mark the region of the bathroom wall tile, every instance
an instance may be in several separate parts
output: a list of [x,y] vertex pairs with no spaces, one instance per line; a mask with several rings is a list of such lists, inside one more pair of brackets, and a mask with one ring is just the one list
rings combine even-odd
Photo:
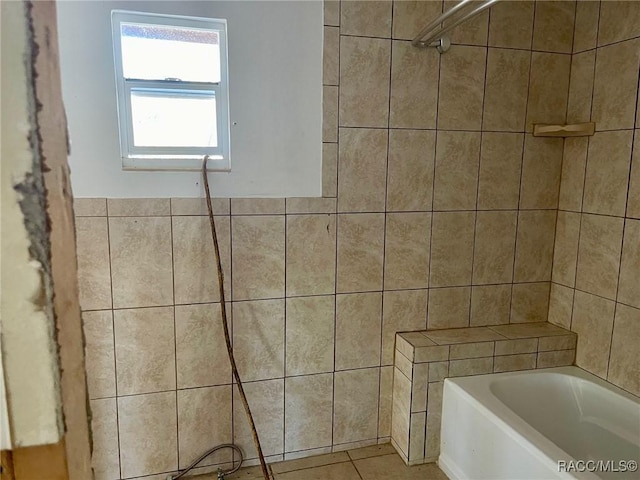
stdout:
[[514,251],[515,247],[517,211],[481,211],[477,213],[473,266],[473,284],[491,284],[511,282],[513,273]]
[[438,129],[480,130],[482,119],[482,109],[486,60],[486,48],[471,46],[457,46],[441,57],[439,102],[438,111]]
[[337,86],[323,86],[323,100],[322,109],[323,113],[322,142],[338,142],[338,96],[339,90]]
[[[171,214],[174,216],[208,216],[208,210],[206,198],[171,198]],[[212,208],[215,216],[224,215],[230,215],[230,198],[211,198]]]
[[566,329],[570,329],[573,304],[574,292],[573,288],[570,288],[556,283],[552,283],[550,293],[549,306],[548,321],[553,324]]
[[323,143],[322,152],[322,193],[324,197],[337,197],[337,181],[338,159],[338,146],[334,143]]
[[429,23],[434,20],[441,14],[442,8],[441,2],[426,2],[419,0],[406,0],[408,1],[393,2],[393,38],[408,40],[413,40],[416,35]]
[[75,221],[76,229],[76,245],[78,268],[78,282],[80,303],[82,310],[110,309],[112,304],[111,291],[111,278],[109,258],[109,245],[107,219],[103,217],[77,217]]
[[286,214],[327,214],[336,213],[336,209],[337,199],[335,198],[301,197],[290,197],[286,199]]
[[[173,258],[175,303],[180,304],[214,302],[220,302],[219,283],[216,265],[216,259],[211,234],[209,218],[204,216],[178,216],[172,218],[173,239]],[[225,216],[214,217],[224,277],[226,299],[231,299],[231,279],[230,218]]]
[[396,128],[435,128],[436,124],[438,93],[439,54],[432,48],[423,49],[414,47],[411,43],[404,41],[392,41],[392,48],[390,115],[389,122],[390,126]]
[[[182,390],[177,390],[177,412],[178,430],[179,468],[185,468],[212,446],[232,442],[232,385]],[[230,450],[226,449],[209,456],[198,465],[201,466],[211,465],[230,462],[232,458]],[[216,415],[207,415],[202,413],[207,411],[216,412]]]
[[85,365],[87,376],[87,384],[90,399],[116,396],[115,359],[112,311],[92,311],[82,313],[82,319],[85,342]]
[[[425,460],[429,462],[436,462],[440,452],[441,413],[428,413],[426,421],[426,430],[425,453]],[[432,465],[428,464],[421,466],[427,468]]]
[[538,337],[549,336],[566,335],[567,331],[561,328],[551,324],[544,320],[536,323],[512,323],[508,325],[493,326],[489,328],[493,331],[498,333],[509,339],[520,339]]
[[[427,405],[427,392],[429,377],[429,367],[437,363],[427,363],[415,364],[413,370],[412,381],[411,404],[411,412],[422,412],[426,411]],[[446,364],[448,369],[448,362],[438,362]]]
[[633,131],[613,131],[611,132],[598,132],[590,139],[586,173],[583,211],[590,213],[597,213],[608,215],[624,216],[631,157],[631,152],[633,135]]
[[496,47],[501,47],[516,48],[528,50],[531,48],[534,16],[534,1],[520,1],[518,2],[501,2],[492,7],[490,11],[489,42],[489,46]]
[[424,288],[428,287],[429,263],[429,248],[431,229],[431,213],[387,213],[386,218],[386,231],[384,269],[384,289]]
[[575,280],[577,261],[578,246],[580,231],[580,225],[581,215],[577,213],[558,211],[555,239],[553,262],[552,280],[563,285],[573,287],[575,284]]
[[576,137],[574,138],[566,138],[564,142],[562,169],[558,203],[559,209],[564,210],[581,211],[584,188],[584,182],[586,167],[589,139],[585,137]]
[[478,209],[514,209],[518,208],[523,148],[523,134],[507,133],[483,132],[480,164],[478,194]]
[[424,332],[423,334],[435,342],[440,345],[453,344],[458,344],[474,342],[486,342],[505,339],[504,337],[492,329],[484,327],[478,327],[476,328],[464,328],[466,329],[451,328],[443,330]]
[[607,380],[636,395],[640,395],[640,371],[637,360],[637,339],[640,338],[640,310],[623,305],[618,304],[616,309],[615,320],[613,328],[613,335]]
[[480,153],[481,134],[474,132],[461,132],[439,131],[437,135],[436,162],[434,189],[434,210],[466,210],[475,209],[476,203],[478,183],[478,168]]
[[293,451],[330,446],[332,442],[333,377],[332,373],[288,378],[285,381],[285,451]]
[[[196,305],[175,306],[176,356],[177,384],[178,389],[226,384],[231,383],[231,371],[227,355],[227,350],[221,320],[221,311],[220,304],[198,304]],[[229,328],[231,328],[231,304],[227,305]]]
[[598,31],[598,26],[600,10],[600,2],[596,1],[587,1],[589,2],[578,1],[576,5],[576,12],[574,38],[573,52],[581,52],[588,49],[595,48]]
[[333,296],[323,296],[288,298],[286,304],[286,375],[301,375],[325,372],[332,372],[334,365],[334,334],[335,300]]
[[380,365],[381,326],[382,318],[382,294],[378,292],[360,294],[340,295],[336,296],[336,327],[335,366],[336,370],[344,370],[376,366]]
[[[466,21],[462,24],[454,29],[450,32],[453,44],[481,45],[487,46],[488,28],[489,12],[486,10],[473,18]],[[459,3],[455,0],[444,0],[444,4],[443,9],[445,12],[449,10]],[[478,6],[484,2],[480,1],[473,1],[469,4],[474,7]]]
[[[629,183],[629,190],[628,194],[626,216],[640,219],[640,134],[640,130],[635,130],[634,150]],[[640,121],[637,121],[639,126],[640,125]]]
[[73,198],[73,208],[75,217],[98,216],[107,216],[106,199],[104,198]]
[[393,381],[393,366],[383,366],[380,370],[380,383],[379,404],[378,437],[389,437],[391,434],[392,397]]
[[493,373],[534,369],[536,367],[537,353],[526,353],[528,354],[523,354],[500,356],[494,358]]
[[379,368],[369,368],[335,373],[334,394],[334,413],[333,432],[334,444],[377,438],[378,410]]
[[457,288],[438,288],[429,290],[429,299],[427,329],[453,328],[464,327],[469,326],[469,307],[471,287],[459,287]]
[[118,395],[126,395],[146,393],[176,389],[175,353],[174,318],[174,307],[162,307],[114,311],[116,367]]
[[634,2],[624,1],[606,1],[601,3],[598,37],[598,44],[599,46],[640,36],[640,9]]
[[107,207],[109,217],[134,216],[167,216],[171,214],[170,205],[170,199],[166,198],[107,198]]
[[118,408],[118,419],[120,454],[121,470],[122,478],[127,478],[176,470],[178,466],[178,450],[176,404],[176,392],[163,392],[150,394],[121,397],[117,398]]
[[440,346],[432,346],[416,347],[415,352],[414,360],[416,363],[433,362],[446,361],[449,356],[449,345],[442,345]]
[[535,2],[535,22],[533,36],[533,50],[539,50],[566,53],[572,53],[575,13],[576,3],[568,0],[568,2]]
[[410,428],[409,453],[408,457],[410,462],[421,462],[424,458],[425,432],[426,412],[421,412],[419,413],[412,413],[410,416]]
[[473,252],[475,212],[435,212],[433,216],[430,279],[430,286],[435,287],[444,286],[467,285],[471,283]]
[[[391,41],[383,39],[341,36],[340,45],[340,126],[371,127],[387,127],[388,123]],[[346,33],[341,26],[341,33]]]
[[354,35],[372,37],[390,37],[391,31],[392,2],[388,0],[380,1],[371,1],[343,0],[341,3],[341,34],[346,35]]
[[[269,456],[282,454],[284,450],[284,378],[264,381],[245,383],[244,388],[254,419],[264,456]],[[234,385],[233,400],[234,442],[242,448],[246,459],[252,459],[258,456],[254,444],[253,439],[242,403],[240,399],[238,389]]]
[[[640,62],[640,39],[636,39],[601,48],[597,50],[596,60],[592,117],[599,131],[628,128],[633,128],[635,119],[635,105],[629,98],[635,98],[637,93],[638,69]],[[617,72],[613,76],[612,72]]]
[[440,382],[444,380],[448,375],[448,371],[449,365],[448,361],[444,361],[440,362],[432,362],[427,364],[429,369],[429,379],[428,377],[430,383],[435,382]]
[[398,350],[396,350],[395,354],[394,363],[394,367],[398,369],[405,376],[410,379],[412,378],[413,374],[413,366],[415,365]]
[[410,418],[411,396],[411,382],[395,368],[394,372],[393,391],[391,438],[394,440],[402,453],[408,452],[409,448]]
[[522,339],[495,341],[495,356],[507,355],[531,353],[537,352],[538,338],[526,338]]
[[526,130],[531,132],[533,123],[564,123],[566,114],[570,71],[571,56],[563,54],[534,52],[532,58],[530,81],[527,112]]
[[497,285],[472,286],[471,303],[470,326],[479,326],[505,324],[509,323],[511,296],[511,284]]
[[[494,355],[494,342],[481,342],[479,343],[470,343],[451,345],[450,350],[450,360],[454,360],[485,357]],[[430,382],[435,380],[430,378]]]
[[281,198],[231,198],[231,215],[268,215],[285,214],[285,199]]
[[524,131],[530,62],[530,52],[519,50],[491,48],[488,50],[487,69],[484,103],[483,129],[497,131]]
[[621,302],[635,307],[640,308],[640,220],[635,220],[627,219],[625,222],[622,255],[621,260],[619,286],[617,300]]
[[563,139],[557,138],[534,137],[526,134],[520,197],[520,208],[527,209],[555,209],[558,205],[558,198],[563,156]]
[[340,1],[336,0],[323,0],[324,10],[324,25],[339,26],[340,24]]
[[386,211],[403,211],[430,210],[432,203],[435,148],[435,132],[422,130],[407,130],[391,129],[389,133],[389,143]]
[[[276,300],[265,300],[233,303],[233,343],[237,366],[241,377],[245,381],[252,381],[280,377],[284,376],[284,330],[285,302],[283,298]],[[257,337],[260,341],[256,342]]]
[[548,281],[551,277],[556,217],[556,212],[552,210],[531,210],[529,211],[520,211],[518,220],[516,252],[514,279],[517,282]]
[[485,374],[492,373],[494,357],[486,357],[484,358],[478,358],[459,360],[453,360],[450,362],[449,373],[449,377],[454,377]]
[[615,299],[619,272],[624,220],[619,218],[591,215],[583,215],[580,237],[576,281],[576,288],[611,299]]
[[338,212],[379,212],[384,211],[386,179],[387,149],[388,132],[381,129],[343,128],[340,132],[338,175]]
[[101,480],[116,479],[120,478],[120,465],[118,440],[117,407],[115,398],[104,398],[106,399],[90,400],[91,416],[91,430],[93,445],[93,450],[91,466],[93,468],[96,480]]
[[339,41],[340,31],[339,27],[324,26],[323,63],[323,85],[338,85],[339,79]]
[[402,291],[386,291],[383,295],[382,345],[382,365],[393,365],[393,357],[395,338],[395,333],[403,331],[409,331],[422,330],[426,329],[427,307],[427,290],[406,290]]
[[581,123],[588,122],[591,118],[591,109],[594,81],[595,58],[596,54],[595,50],[591,50],[583,53],[572,55],[570,84],[567,111],[567,123]]
[[514,284],[512,292],[511,314],[510,323],[536,322],[543,322],[547,321],[549,300],[550,282],[540,282],[536,283]]
[[382,289],[383,272],[384,222],[384,214],[363,214],[345,215],[338,215],[337,229],[338,233],[337,252],[337,292],[342,293]]
[[[140,307],[149,306],[168,305],[173,303],[172,255],[171,248],[171,220],[167,217],[125,217],[121,218],[109,218],[109,231],[114,308]],[[149,281],[153,281],[153,288],[149,287]]]
[[285,286],[285,222],[284,216],[240,216],[232,218],[232,263],[233,273],[232,284],[233,300],[241,300],[280,297],[284,296]]
[[601,378],[606,378],[614,316],[615,302],[587,293],[576,291],[571,329],[578,334],[578,340],[576,354],[576,364]]
[[287,296],[326,294],[335,292],[336,226],[336,215],[325,215],[293,215],[287,216],[286,278],[286,292]]
[[546,368],[575,365],[574,364],[576,357],[576,352],[575,348],[570,350],[551,351],[545,352],[539,352],[537,358],[536,368]]
[[559,335],[546,337],[542,337],[539,339],[539,343],[538,352],[548,351],[563,350],[576,349],[576,344],[577,336],[574,334],[569,334],[565,335]]

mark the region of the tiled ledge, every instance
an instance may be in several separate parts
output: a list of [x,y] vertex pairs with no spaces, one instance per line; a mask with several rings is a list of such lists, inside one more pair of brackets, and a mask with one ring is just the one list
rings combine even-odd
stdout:
[[570,365],[575,361],[576,334],[548,323],[538,323],[513,324],[487,327],[474,327],[401,333],[396,334],[392,407],[392,443],[406,464],[413,465],[435,461],[439,454],[443,382],[445,378]]

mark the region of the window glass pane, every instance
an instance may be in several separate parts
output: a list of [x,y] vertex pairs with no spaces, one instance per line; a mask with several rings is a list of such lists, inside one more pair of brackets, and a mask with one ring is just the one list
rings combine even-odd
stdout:
[[123,22],[120,27],[121,35],[123,74],[125,78],[153,80],[178,79],[184,81],[216,83],[220,81],[220,62],[219,31],[158,25],[127,23]]
[[159,92],[140,89],[132,89],[131,96],[132,124],[134,137],[133,142],[135,147],[218,147],[217,132],[215,92],[210,91],[202,92],[191,92],[177,91]]

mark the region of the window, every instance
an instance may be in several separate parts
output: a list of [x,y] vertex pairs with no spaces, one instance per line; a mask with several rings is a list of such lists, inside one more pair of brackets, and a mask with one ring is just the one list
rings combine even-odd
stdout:
[[227,66],[226,20],[150,14],[124,11],[112,11],[112,22],[121,154],[124,168],[141,169],[199,169],[203,155],[210,155],[210,168],[223,171],[230,169],[229,124]]

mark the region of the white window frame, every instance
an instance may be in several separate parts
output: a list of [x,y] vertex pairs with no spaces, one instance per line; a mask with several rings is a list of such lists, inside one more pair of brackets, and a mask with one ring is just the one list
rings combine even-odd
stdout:
[[[208,169],[214,171],[230,171],[230,146],[228,82],[227,25],[226,19],[211,19],[207,18],[157,14],[118,10],[112,10],[112,32],[114,55],[119,133],[123,170],[200,170],[204,155],[209,155]],[[217,31],[219,38],[220,62],[220,83],[182,81],[173,79],[155,80],[127,79],[123,73],[121,38],[121,23],[131,23],[194,28]],[[131,105],[130,99],[132,90],[145,90],[151,95],[169,94],[174,91],[180,96],[201,95],[205,92],[213,92],[216,100],[216,125],[218,138],[217,147],[135,147],[133,140],[133,131]]]

